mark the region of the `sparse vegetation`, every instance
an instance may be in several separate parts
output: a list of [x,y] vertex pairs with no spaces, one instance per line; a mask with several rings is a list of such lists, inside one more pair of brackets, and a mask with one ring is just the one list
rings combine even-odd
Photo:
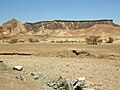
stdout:
[[8,68],[3,66],[0,66],[0,71],[4,71],[9,69]]
[[51,43],[55,43],[55,41],[51,41]]
[[78,42],[74,40],[75,41],[70,41],[67,39],[65,40],[63,40],[51,41],[53,43],[80,43]]
[[28,38],[28,41],[31,42],[39,42],[39,39]]
[[11,39],[9,43],[14,44],[14,43],[18,43],[18,39]]
[[108,37],[107,43],[113,43],[114,41],[115,40],[111,37]]
[[29,43],[30,42],[33,42],[33,38],[28,38]]
[[87,38],[85,38],[87,44],[91,44],[96,45],[99,43],[100,45],[102,43],[102,39],[100,39],[100,36],[91,36]]
[[21,43],[25,43],[25,40],[24,39],[20,39],[19,42]]

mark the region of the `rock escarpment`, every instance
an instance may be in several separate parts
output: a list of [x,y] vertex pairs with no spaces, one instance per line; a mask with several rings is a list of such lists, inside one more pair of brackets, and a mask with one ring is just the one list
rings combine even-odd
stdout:
[[84,29],[89,28],[97,24],[109,24],[114,26],[118,26],[114,24],[113,21],[114,20],[100,20],[86,21],[88,20],[84,21],[71,21],[59,20],[55,20],[53,21],[44,21],[33,23],[29,23],[27,22],[23,25],[25,26],[27,30],[43,30],[47,29],[52,30],[59,30],[57,29],[64,30],[74,30],[81,29],[86,28]]
[[108,35],[106,36],[113,35],[120,35],[120,26],[114,23],[113,20],[93,20],[77,21],[73,21],[59,20],[56,20],[52,21],[44,21],[33,23],[28,23],[28,22],[23,25],[25,26],[27,30],[31,32],[30,35],[42,35],[57,36],[77,36],[86,35],[84,36],[89,35],[95,35],[104,36]]
[[39,35],[56,36],[79,36],[84,35],[82,36],[91,35],[108,36],[112,35],[117,36],[115,35],[120,35],[120,26],[114,23],[113,20],[106,20],[108,19],[102,20],[92,20],[76,21],[59,20],[49,21],[44,21],[32,23],[29,23],[27,22],[23,24],[19,21],[15,19],[13,19],[9,21],[0,26],[0,38],[9,37],[19,35]]

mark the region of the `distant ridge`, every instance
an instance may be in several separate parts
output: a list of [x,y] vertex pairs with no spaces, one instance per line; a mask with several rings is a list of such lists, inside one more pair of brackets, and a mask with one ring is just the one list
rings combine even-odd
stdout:
[[48,21],[44,21],[32,23],[27,22],[23,25],[28,29],[26,30],[37,30],[42,29],[43,30],[48,29],[53,30],[60,29],[71,30],[75,30],[85,28],[89,28],[95,25],[96,24],[108,24],[118,27],[116,26],[120,26],[118,25],[113,23],[113,20],[105,19],[101,20],[84,20],[80,21],[68,20],[60,20]]
[[94,35],[107,36],[111,35],[113,36],[120,35],[120,27],[119,25],[114,23],[113,20],[109,19],[95,20],[80,20],[82,21],[78,20],[79,21],[75,20],[60,20],[46,21],[42,21],[33,23],[27,22],[23,24],[18,20],[14,18],[11,20],[10,20],[2,25],[0,27],[0,36],[1,38],[5,37],[9,37],[19,35],[35,35],[39,36],[43,35],[56,36],[70,36],[74,37],[72,36],[90,35]]
[[113,23],[113,20],[109,19],[103,19],[99,20],[59,20],[47,21],[41,21],[32,23],[28,22],[25,23],[34,24],[47,22],[104,22],[109,23],[107,22]]

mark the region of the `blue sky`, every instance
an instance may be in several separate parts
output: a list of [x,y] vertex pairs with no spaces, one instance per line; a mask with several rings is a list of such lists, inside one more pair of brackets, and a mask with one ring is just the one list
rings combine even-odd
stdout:
[[5,22],[13,18],[15,18],[21,21],[22,23],[27,22],[34,22],[46,20],[82,20],[107,19],[113,19],[115,23],[116,23],[120,24],[120,0],[0,0],[0,25]]

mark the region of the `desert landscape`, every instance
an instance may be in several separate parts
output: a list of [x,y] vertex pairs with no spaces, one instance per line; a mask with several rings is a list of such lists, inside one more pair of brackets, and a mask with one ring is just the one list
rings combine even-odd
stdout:
[[[84,21],[65,21],[61,20],[49,21],[45,21],[34,23],[26,23],[22,24],[19,20],[13,19],[0,26],[0,90],[119,90],[120,86],[120,36],[119,38],[120,32],[120,25],[116,24],[111,20],[106,20]],[[73,89],[75,82],[79,78],[85,78],[85,82],[79,86],[79,88]],[[14,70],[13,67],[16,66],[22,66],[22,70]]]
[[[75,80],[79,77],[86,77],[86,83],[87,87],[92,88],[95,90],[119,90],[120,86],[120,60],[119,62],[120,56],[120,50],[119,44],[105,45],[96,45],[98,46],[91,45],[71,44],[11,44],[1,44],[0,47],[0,54],[3,53],[22,53],[31,54],[29,55],[0,55],[0,58],[2,58],[4,62],[4,64],[10,68],[17,65],[19,66],[23,66],[23,70],[21,71],[15,71],[11,69],[9,70],[1,70],[0,73],[0,89],[3,90],[44,90],[44,84],[44,80],[34,80],[34,78],[29,74],[32,73],[39,73],[41,77],[50,78],[57,78],[61,76],[62,77],[69,80],[71,82]],[[83,52],[81,53],[82,54],[77,55],[72,52],[72,50],[76,50],[78,52]],[[88,53],[90,53],[87,55],[86,53]]]

